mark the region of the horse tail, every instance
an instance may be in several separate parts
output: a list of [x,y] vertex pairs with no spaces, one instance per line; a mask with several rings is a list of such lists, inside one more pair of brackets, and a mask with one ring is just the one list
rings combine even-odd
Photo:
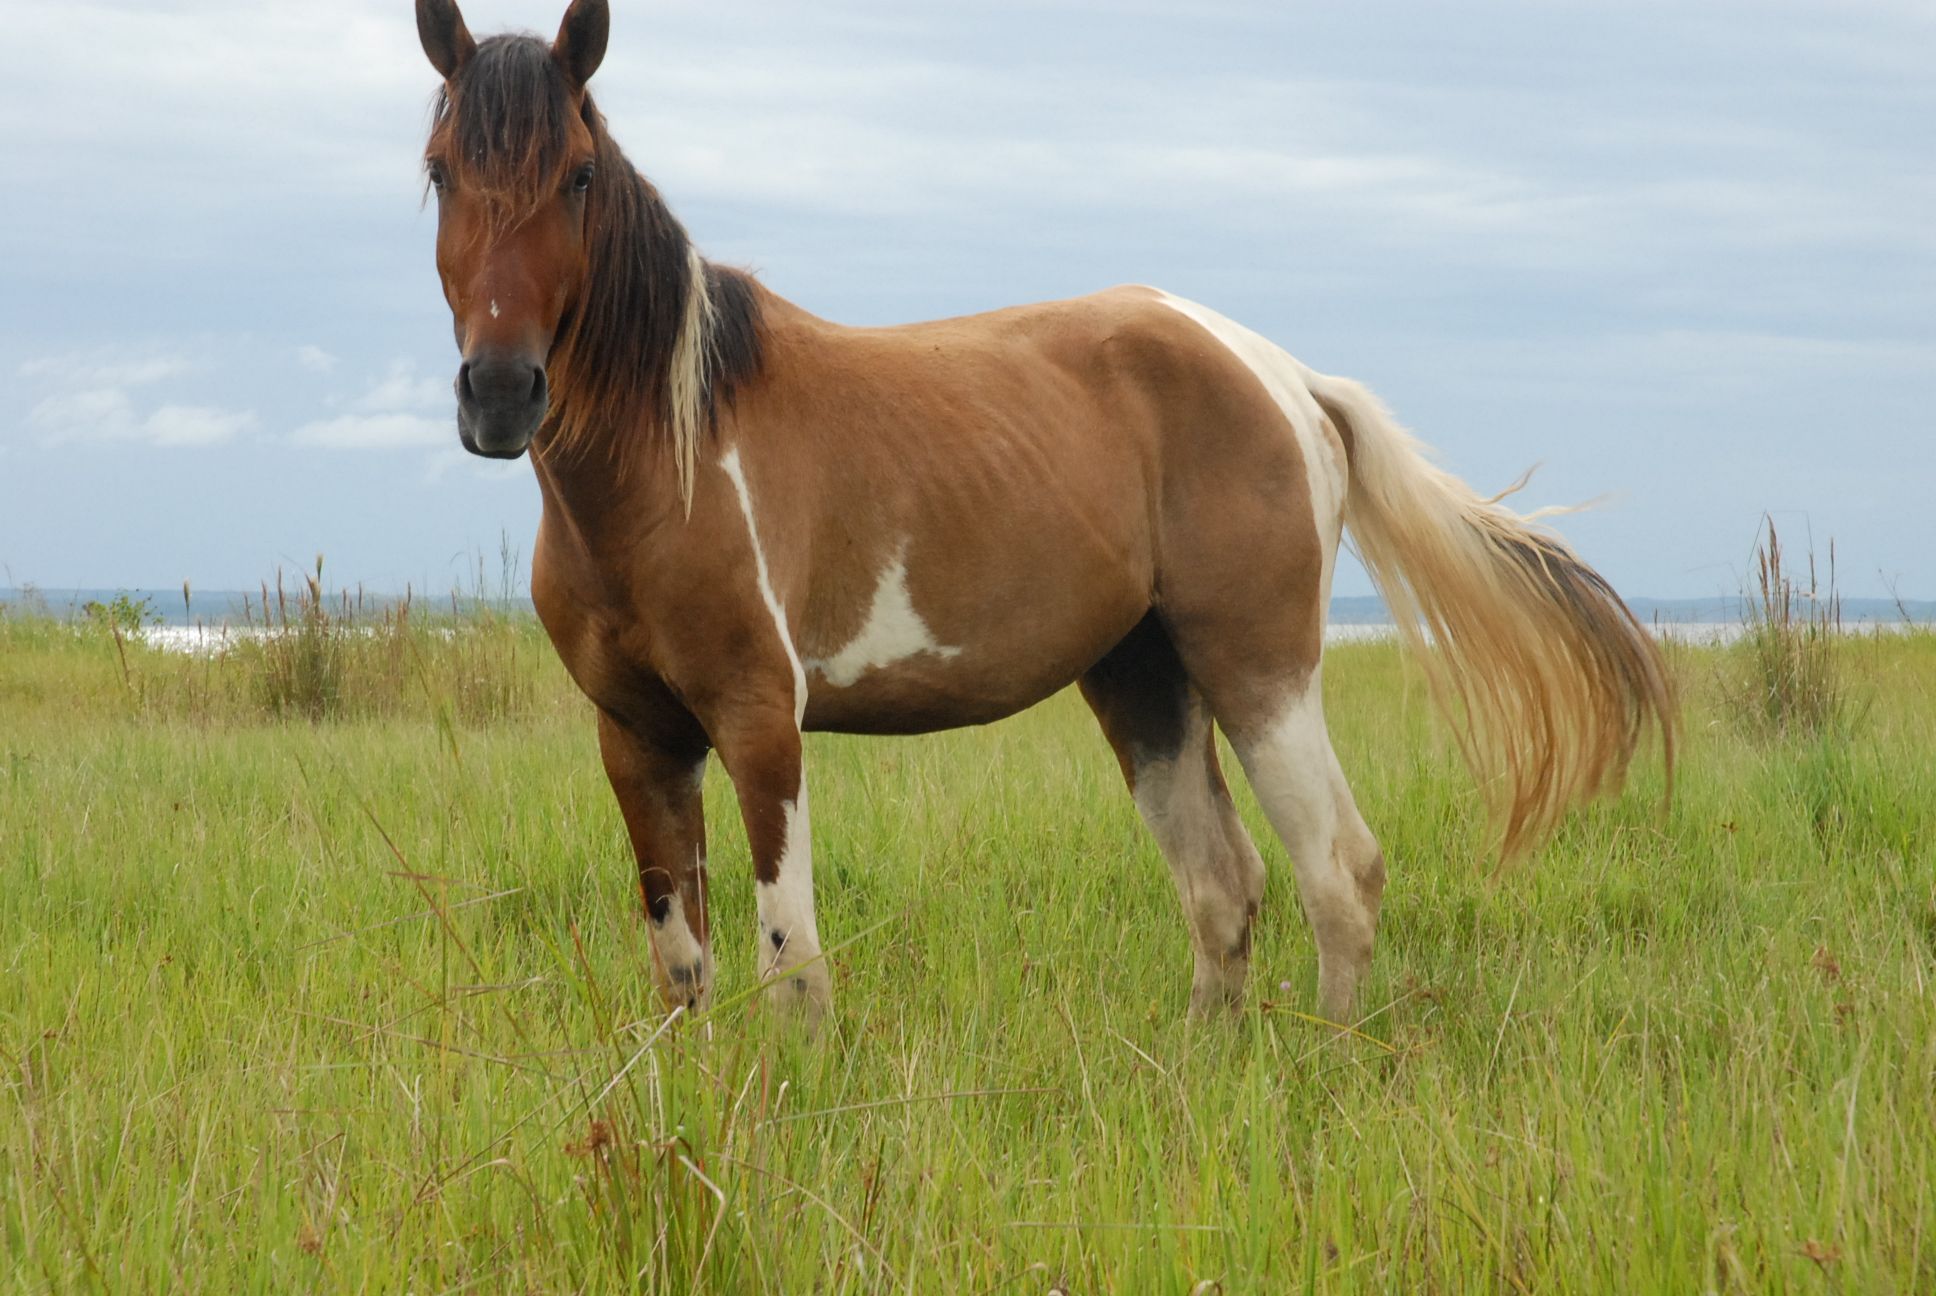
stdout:
[[1617,789],[1650,721],[1660,730],[1670,792],[1675,737],[1673,694],[1658,646],[1607,582],[1553,533],[1477,492],[1441,468],[1368,390],[1352,381],[1312,374],[1313,393],[1343,437],[1350,475],[1344,518],[1402,636],[1424,667],[1435,699],[1452,724],[1465,760],[1490,803],[1503,861],[1513,860],[1544,838],[1570,806]]

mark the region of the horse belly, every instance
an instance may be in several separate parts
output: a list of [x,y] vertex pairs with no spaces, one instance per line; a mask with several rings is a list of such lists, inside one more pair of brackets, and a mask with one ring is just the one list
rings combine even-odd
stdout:
[[1104,645],[1083,661],[1072,656],[1029,664],[1028,668],[997,674],[985,670],[931,661],[898,663],[877,669],[848,685],[834,685],[815,672],[808,673],[809,695],[804,724],[807,730],[864,734],[915,734],[994,722],[1030,707],[1070,684],[1109,647]]
[[882,577],[873,605],[859,632],[836,647],[801,652],[808,688],[805,726],[814,730],[862,733],[918,733],[991,722],[1021,711],[1067,686],[1125,636],[1147,610],[1147,599],[1129,586],[1106,594],[1093,585],[1058,600],[1018,598],[975,618],[952,615],[929,622],[908,598],[904,575],[891,567]]

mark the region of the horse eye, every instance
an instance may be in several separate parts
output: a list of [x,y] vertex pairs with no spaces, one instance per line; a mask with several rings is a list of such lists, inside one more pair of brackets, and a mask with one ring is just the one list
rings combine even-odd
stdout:
[[427,164],[427,173],[430,184],[436,189],[441,191],[446,185],[446,176],[441,163],[433,161]]
[[574,177],[572,187],[574,193],[585,193],[591,186],[595,171],[595,165],[587,163],[578,170]]

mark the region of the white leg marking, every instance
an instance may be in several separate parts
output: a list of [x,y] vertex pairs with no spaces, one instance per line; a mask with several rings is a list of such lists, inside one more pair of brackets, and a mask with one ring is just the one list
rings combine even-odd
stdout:
[[757,905],[762,934],[761,967],[764,975],[788,968],[819,954],[820,946],[812,894],[812,869],[809,807],[804,776],[796,800],[785,803],[786,829],[784,846],[776,881],[757,887]]
[[836,687],[848,687],[869,671],[881,669],[903,660],[929,652],[948,659],[960,655],[961,648],[941,645],[913,607],[907,583],[906,542],[880,576],[865,624],[853,640],[828,657],[806,659],[803,666]]
[[786,823],[784,847],[775,883],[758,885],[759,963],[762,979],[770,982],[767,993],[777,1008],[800,1014],[808,1024],[816,1024],[831,1002],[831,975],[822,953],[813,904],[811,848],[807,792],[804,775],[796,799],[784,804]]
[[[670,899],[665,920],[651,922],[652,946],[668,999],[675,1003],[683,1003],[692,1011],[702,1011],[709,1005],[714,981],[712,956],[709,945],[700,943],[687,921],[683,903],[683,894],[675,892]],[[695,877],[704,895],[703,857]]]
[[760,539],[749,488],[737,447],[730,447],[719,461],[732,482],[746,522],[754,561],[759,592],[774,623],[777,634],[792,671],[794,683],[796,724],[803,722],[807,698],[805,672],[793,641],[784,609],[774,589]]
[[1318,945],[1320,1010],[1333,1021],[1346,1022],[1358,980],[1369,963],[1383,883],[1383,858],[1356,808],[1326,732],[1321,703],[1320,672],[1316,672],[1269,725],[1236,743],[1238,754],[1258,799],[1291,857],[1301,899]]

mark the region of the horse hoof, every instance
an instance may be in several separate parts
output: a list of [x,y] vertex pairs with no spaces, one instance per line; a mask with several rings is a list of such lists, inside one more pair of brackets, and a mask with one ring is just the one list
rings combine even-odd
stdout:
[[689,1015],[702,1013],[710,1007],[712,996],[712,979],[706,960],[702,959],[668,966],[658,988],[663,1003],[668,1011],[682,1009]]
[[795,1022],[815,1033],[831,1010],[831,980],[823,961],[817,961],[792,968],[777,969],[768,974],[774,978],[765,991],[765,1000],[778,1017]]

